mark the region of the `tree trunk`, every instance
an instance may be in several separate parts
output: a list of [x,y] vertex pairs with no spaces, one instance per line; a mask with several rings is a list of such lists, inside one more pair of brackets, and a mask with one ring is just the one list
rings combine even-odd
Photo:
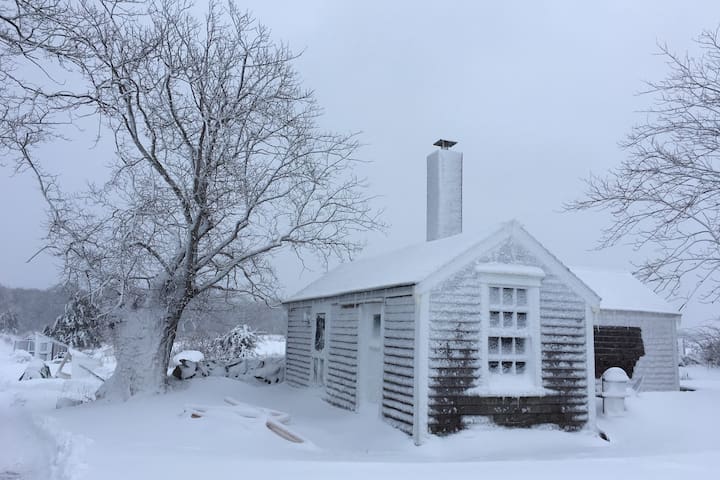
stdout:
[[125,400],[132,396],[143,393],[159,393],[165,391],[169,359],[182,310],[170,307],[144,306],[139,308],[123,309],[120,320],[114,327],[114,351],[117,363],[114,373],[100,388],[97,393],[99,398]]

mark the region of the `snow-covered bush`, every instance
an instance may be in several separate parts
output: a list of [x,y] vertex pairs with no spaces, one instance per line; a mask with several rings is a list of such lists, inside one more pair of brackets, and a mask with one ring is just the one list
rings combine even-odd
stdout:
[[15,362],[20,363],[25,363],[30,361],[33,357],[30,353],[24,350],[15,350],[11,355],[11,357]]
[[173,369],[172,374],[174,377],[180,380],[184,380],[196,377],[219,376],[227,376],[228,370],[224,363],[216,361],[195,361],[183,359],[180,359],[178,365]]
[[34,359],[29,362],[25,370],[19,379],[20,381],[36,379],[41,378],[51,378],[51,373],[49,368],[42,360]]
[[282,357],[269,357],[264,359],[257,358],[245,359],[228,367],[227,376],[233,378],[247,380],[254,379],[269,384],[284,382],[285,366],[285,359]]
[[90,349],[100,347],[102,338],[102,328],[99,321],[100,313],[98,309],[87,296],[76,293],[65,306],[65,312],[57,318],[52,326],[45,329],[44,334],[78,349]]
[[254,356],[256,347],[258,342],[258,336],[251,328],[246,325],[239,325],[226,334],[214,340],[207,353],[207,358],[223,362],[229,362],[240,359]]
[[201,332],[195,332],[194,334],[180,338],[176,338],[170,355],[173,357],[184,351],[197,351],[202,353],[207,359],[216,339],[212,336]]
[[200,362],[204,360],[204,355],[202,352],[195,350],[183,350],[178,353],[173,355],[172,360],[172,365],[175,366],[180,365],[181,360],[187,360],[195,362]]

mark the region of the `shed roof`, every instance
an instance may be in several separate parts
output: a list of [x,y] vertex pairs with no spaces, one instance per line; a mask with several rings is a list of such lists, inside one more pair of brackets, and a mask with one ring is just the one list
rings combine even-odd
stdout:
[[658,295],[629,272],[618,270],[596,269],[584,267],[570,267],[571,271],[601,297],[600,308],[610,310],[640,311],[670,314],[681,314],[678,310]]

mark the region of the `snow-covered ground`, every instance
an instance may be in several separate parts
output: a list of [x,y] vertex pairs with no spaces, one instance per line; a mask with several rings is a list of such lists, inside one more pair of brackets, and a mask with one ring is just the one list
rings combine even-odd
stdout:
[[[644,393],[629,400],[627,417],[599,420],[599,427],[609,435],[611,442],[602,441],[593,432],[567,433],[548,428],[517,430],[480,425],[448,438],[432,438],[421,447],[414,446],[410,438],[379,420],[375,408],[356,414],[329,407],[320,399],[317,391],[210,377],[176,383],[172,391],[164,395],[142,397],[116,404],[98,402],[56,410],[57,397],[80,388],[60,379],[16,381],[24,367],[11,356],[8,345],[0,343],[0,479],[178,479],[254,477],[274,478],[353,479],[413,478],[417,480],[445,478],[524,478],[640,479],[715,478],[720,467],[720,414],[720,372],[697,366],[686,370],[689,378],[683,382],[698,389],[694,392]],[[224,409],[210,410],[202,418],[190,418],[188,406],[223,406],[227,395],[253,405],[284,411],[291,415],[290,428],[310,441],[300,444],[287,442],[266,428],[263,420],[242,417]]]
[[283,335],[269,334],[261,334],[256,348],[256,354],[263,357],[268,356],[285,356],[285,338]]

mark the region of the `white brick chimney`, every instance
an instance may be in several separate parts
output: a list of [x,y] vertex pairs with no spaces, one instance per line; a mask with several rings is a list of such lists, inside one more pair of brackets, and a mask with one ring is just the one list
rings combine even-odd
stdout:
[[462,163],[463,157],[462,153],[448,150],[458,142],[441,139],[433,144],[440,148],[427,156],[427,242],[455,235],[462,232]]

